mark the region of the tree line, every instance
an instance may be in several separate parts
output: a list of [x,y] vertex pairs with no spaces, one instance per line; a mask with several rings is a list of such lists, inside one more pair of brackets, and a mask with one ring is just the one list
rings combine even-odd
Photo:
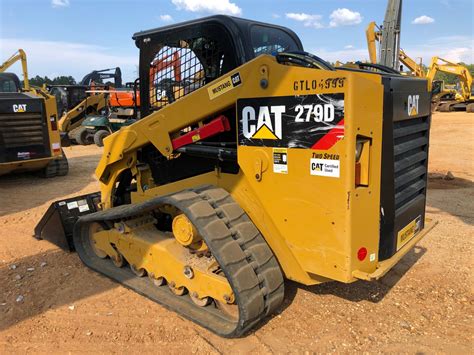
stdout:
[[[71,76],[58,76],[51,79],[47,76],[42,77],[42,76],[37,75],[29,79],[30,85],[37,86],[42,86],[43,84],[52,85],[73,85],[77,84],[76,80]],[[448,85],[452,84],[456,84],[458,80],[457,76],[451,74],[438,72],[436,76],[435,80],[442,80]],[[466,67],[467,67],[473,77],[474,77],[474,64],[458,63]],[[423,65],[425,72],[427,71],[427,66]]]
[[34,77],[29,78],[29,81],[30,85],[41,87],[43,84],[52,85],[74,85],[76,84],[76,80],[71,76],[59,76],[52,78],[52,79],[47,76],[42,77],[42,76],[37,75]]

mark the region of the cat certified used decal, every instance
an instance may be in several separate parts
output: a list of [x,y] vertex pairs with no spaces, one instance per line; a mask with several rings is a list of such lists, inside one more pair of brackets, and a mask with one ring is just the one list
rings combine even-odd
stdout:
[[239,145],[293,148],[305,148],[323,150],[327,150],[344,137],[344,93],[326,94],[261,98],[239,99],[237,103],[237,110],[239,126]]

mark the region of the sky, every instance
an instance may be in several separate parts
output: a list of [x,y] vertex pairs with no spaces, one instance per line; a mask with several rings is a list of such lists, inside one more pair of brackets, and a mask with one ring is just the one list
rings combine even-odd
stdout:
[[[342,62],[368,59],[365,32],[366,25],[372,21],[382,24],[387,0],[273,0],[105,0],[0,0],[0,61],[5,60],[20,47],[27,52],[30,77],[37,75],[52,77],[60,75],[71,75],[78,80],[91,71],[119,66],[122,70],[125,81],[132,81],[137,77],[138,51],[131,37],[136,32],[219,13],[267,22],[289,27],[298,34],[306,51],[313,53],[331,62],[338,60]],[[403,2],[401,46],[412,58],[427,64],[434,55],[457,62],[474,63],[474,49],[473,0],[409,0]],[[10,69],[20,75],[21,65],[17,64]]]

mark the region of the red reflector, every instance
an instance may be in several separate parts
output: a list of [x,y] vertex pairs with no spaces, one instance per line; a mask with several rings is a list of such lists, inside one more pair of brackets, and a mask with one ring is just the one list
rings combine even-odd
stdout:
[[357,253],[357,256],[360,261],[362,261],[366,258],[367,254],[368,253],[366,248],[364,247],[363,247],[359,249]]

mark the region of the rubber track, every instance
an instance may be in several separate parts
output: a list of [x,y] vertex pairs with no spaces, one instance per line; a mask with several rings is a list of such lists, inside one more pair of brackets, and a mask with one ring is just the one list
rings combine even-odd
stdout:
[[[225,190],[210,186],[204,186],[170,195],[154,198],[139,204],[120,206],[81,217],[76,224],[74,230],[74,245],[81,259],[86,265],[212,331],[223,337],[237,337],[242,335],[279,307],[284,298],[284,283],[281,270],[272,252],[263,237],[242,209]],[[198,307],[186,296],[176,296],[166,287],[156,287],[146,278],[138,278],[127,268],[116,268],[110,260],[97,258],[92,250],[88,237],[88,225],[93,222],[107,223],[143,214],[151,211],[163,204],[169,204],[177,207],[192,221],[204,239],[212,254],[216,259],[232,287],[239,310],[239,321],[232,321],[222,315],[220,311],[211,306]]]

